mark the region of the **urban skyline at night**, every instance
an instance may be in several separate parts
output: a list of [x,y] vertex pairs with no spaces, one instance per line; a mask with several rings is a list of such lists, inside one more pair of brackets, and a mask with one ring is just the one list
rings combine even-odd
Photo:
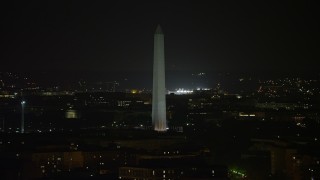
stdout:
[[295,2],[247,1],[173,1],[128,2],[124,1],[53,1],[9,1],[1,4],[0,56],[0,179],[119,179],[123,180],[148,179],[170,180],[174,179],[261,180],[289,180],[320,179],[320,110],[319,35],[317,8],[311,1]]

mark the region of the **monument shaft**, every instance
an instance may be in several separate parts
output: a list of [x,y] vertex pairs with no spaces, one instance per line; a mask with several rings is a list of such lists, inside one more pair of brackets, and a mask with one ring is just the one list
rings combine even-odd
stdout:
[[167,129],[166,114],[166,102],[165,81],[165,66],[164,45],[164,35],[159,24],[154,35],[154,54],[153,75],[153,83],[152,104],[152,119],[153,127],[155,131],[166,131]]

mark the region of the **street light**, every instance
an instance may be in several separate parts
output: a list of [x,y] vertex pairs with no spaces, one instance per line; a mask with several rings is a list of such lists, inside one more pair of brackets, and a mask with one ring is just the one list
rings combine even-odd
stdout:
[[23,99],[23,101],[21,101],[21,133],[24,133],[24,108],[26,103]]

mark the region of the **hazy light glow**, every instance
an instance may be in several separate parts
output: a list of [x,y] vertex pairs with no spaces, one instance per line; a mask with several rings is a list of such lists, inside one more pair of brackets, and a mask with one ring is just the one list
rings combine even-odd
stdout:
[[192,94],[193,92],[193,90],[183,89],[185,88],[180,88],[174,91],[169,91],[169,94],[172,93],[179,95],[186,94]]

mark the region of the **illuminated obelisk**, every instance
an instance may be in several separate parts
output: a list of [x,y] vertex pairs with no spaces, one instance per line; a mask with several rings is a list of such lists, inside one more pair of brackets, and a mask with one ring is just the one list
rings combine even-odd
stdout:
[[153,83],[152,104],[152,119],[153,127],[155,131],[166,131],[167,129],[166,114],[166,103],[165,82],[165,66],[164,45],[164,35],[160,26],[161,25],[158,25],[154,35],[154,50],[153,79]]

